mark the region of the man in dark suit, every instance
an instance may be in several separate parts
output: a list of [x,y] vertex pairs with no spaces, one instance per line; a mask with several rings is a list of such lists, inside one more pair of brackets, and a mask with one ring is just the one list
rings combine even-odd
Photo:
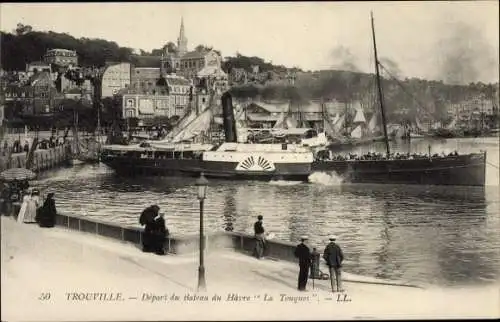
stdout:
[[299,259],[299,265],[298,286],[298,290],[302,291],[306,291],[306,287],[307,283],[309,270],[311,263],[311,253],[309,247],[304,243],[308,240],[308,236],[302,236],[300,244],[296,246],[294,253],[295,257]]
[[259,259],[263,257],[264,256],[265,244],[265,231],[263,225],[263,217],[264,216],[260,215],[257,217],[258,221],[254,223],[254,234],[256,242],[254,250],[254,255]]
[[342,262],[344,258],[343,253],[339,245],[335,243],[336,239],[336,236],[332,236],[329,238],[330,242],[325,248],[323,256],[329,268],[330,280],[331,284],[332,292],[335,292],[335,283],[337,292],[343,292],[341,285],[341,268]]

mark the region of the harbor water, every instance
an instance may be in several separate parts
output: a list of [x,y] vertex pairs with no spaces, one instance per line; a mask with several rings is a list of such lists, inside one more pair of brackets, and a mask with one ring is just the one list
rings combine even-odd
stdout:
[[[500,279],[500,237],[499,138],[477,138],[471,139],[426,140],[417,138],[410,143],[401,141],[391,143],[393,150],[405,153],[414,151],[427,153],[431,144],[431,152],[472,152],[487,151],[487,187],[463,187],[400,185],[360,185],[345,183],[331,174],[317,173],[311,175],[309,183],[287,182],[261,182],[210,180],[205,207],[205,226],[208,231],[234,231],[251,233],[257,215],[263,215],[266,230],[273,233],[275,239],[296,242],[300,235],[310,235],[310,245],[322,251],[329,235],[335,234],[346,255],[345,269],[353,273],[389,279],[401,279],[422,285],[461,286],[497,283]],[[139,213],[148,205],[158,204],[165,213],[168,227],[172,234],[194,234],[198,232],[199,206],[193,179],[164,177],[119,177],[105,165],[83,165],[46,172],[33,184],[46,192],[54,192],[59,212],[137,226]],[[349,152],[385,151],[383,143],[376,143],[371,146],[358,147]]]

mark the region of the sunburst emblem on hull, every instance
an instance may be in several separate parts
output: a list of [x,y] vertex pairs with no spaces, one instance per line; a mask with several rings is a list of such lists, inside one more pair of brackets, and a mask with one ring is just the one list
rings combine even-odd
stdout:
[[236,168],[237,171],[274,171],[275,167],[273,163],[265,158],[261,156],[256,157],[252,156],[249,156],[239,163]]

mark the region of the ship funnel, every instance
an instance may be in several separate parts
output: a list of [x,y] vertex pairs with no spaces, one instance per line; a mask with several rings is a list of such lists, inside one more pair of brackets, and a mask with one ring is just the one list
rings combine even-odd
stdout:
[[223,113],[223,122],[225,134],[225,142],[237,142],[236,128],[236,124],[235,120],[231,94],[229,92],[225,92],[221,98]]

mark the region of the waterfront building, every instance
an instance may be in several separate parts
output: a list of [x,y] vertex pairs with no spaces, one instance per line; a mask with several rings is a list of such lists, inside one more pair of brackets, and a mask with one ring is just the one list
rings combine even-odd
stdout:
[[18,112],[21,114],[30,115],[51,113],[52,111],[53,101],[57,92],[54,86],[49,72],[43,72],[35,74],[31,77],[28,84],[24,85],[10,84],[5,87],[5,99],[6,103],[14,104],[17,108],[22,109]]
[[490,116],[494,115],[497,112],[494,99],[487,99],[481,96],[477,96],[470,99],[462,101],[458,103],[449,103],[446,108],[448,116],[451,118],[457,118],[458,121],[466,122],[472,118],[479,116],[479,115]]
[[123,118],[140,118],[138,119],[151,118],[157,116],[164,116],[168,117],[177,116],[182,117],[188,112],[190,104],[190,95],[192,83],[188,80],[179,76],[169,75],[162,78],[166,83],[155,86],[155,93],[146,93],[141,91],[135,92],[133,88],[129,93],[123,95]]
[[128,88],[131,83],[131,63],[118,63],[117,64],[113,64],[107,67],[104,72],[102,78],[102,90],[101,97],[111,97],[116,94],[122,89]]
[[32,114],[43,114],[52,112],[53,100],[55,96],[56,92],[51,75],[47,72],[44,72],[33,75],[30,81],[30,85],[32,88],[32,105],[28,104],[27,106],[32,108],[32,111],[26,111],[27,113]]
[[62,66],[78,66],[78,56],[75,50],[59,49],[51,49],[46,52],[44,59],[45,63],[52,64],[56,64]]

